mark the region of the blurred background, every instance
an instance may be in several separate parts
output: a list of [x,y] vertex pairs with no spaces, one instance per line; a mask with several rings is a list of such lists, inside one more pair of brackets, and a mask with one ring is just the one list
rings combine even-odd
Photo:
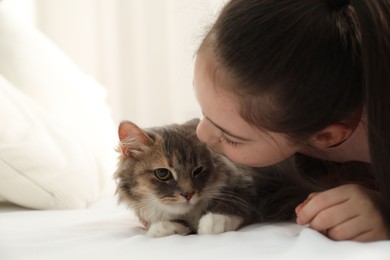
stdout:
[[133,121],[143,127],[158,125],[175,122],[182,122],[188,119],[202,116],[195,99],[192,86],[194,56],[201,40],[226,0],[1,0],[15,7],[27,19],[46,35],[72,59],[81,70],[93,77],[107,89],[107,101],[111,109],[114,121],[118,122],[125,119]]

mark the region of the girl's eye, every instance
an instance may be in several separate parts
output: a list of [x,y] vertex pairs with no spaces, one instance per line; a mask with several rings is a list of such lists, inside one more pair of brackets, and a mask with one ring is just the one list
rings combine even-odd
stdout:
[[170,179],[171,179],[172,175],[170,171],[168,169],[164,168],[161,168],[154,170],[154,174],[156,178],[162,181],[166,181]]
[[235,142],[230,140],[225,137],[221,137],[221,141],[228,144],[229,145],[236,146],[240,144],[241,143]]
[[193,176],[196,177],[200,175],[202,172],[203,174],[203,168],[204,167],[200,166],[195,169],[194,170],[192,173]]

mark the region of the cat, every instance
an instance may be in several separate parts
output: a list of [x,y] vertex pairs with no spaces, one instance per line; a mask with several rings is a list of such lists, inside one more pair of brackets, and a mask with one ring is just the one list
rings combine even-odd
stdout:
[[194,234],[216,234],[229,231],[233,231],[250,224],[264,222],[270,222],[294,220],[295,216],[294,209],[300,203],[313,191],[318,191],[317,187],[303,182],[299,175],[290,170],[292,161],[286,161],[275,166],[262,168],[253,168],[234,163],[225,157],[214,152],[196,138],[196,128],[200,119],[194,119],[182,124],[173,124],[161,127],[142,129],[130,121],[125,121],[120,124],[118,132],[120,142],[118,148],[120,155],[117,169],[114,175],[117,183],[117,193],[119,202],[127,205],[134,210],[147,231],[147,235],[151,237],[159,237],[177,234],[183,235]]

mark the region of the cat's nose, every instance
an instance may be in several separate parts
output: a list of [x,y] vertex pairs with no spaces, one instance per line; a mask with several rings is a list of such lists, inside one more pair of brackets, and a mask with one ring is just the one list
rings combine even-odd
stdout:
[[187,200],[187,201],[191,200],[192,196],[193,198],[194,192],[182,192],[179,194]]

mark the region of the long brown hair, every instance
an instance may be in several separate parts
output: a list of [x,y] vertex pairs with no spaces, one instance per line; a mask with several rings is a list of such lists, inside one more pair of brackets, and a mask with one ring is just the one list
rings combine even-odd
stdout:
[[[320,0],[232,0],[226,4],[201,46],[211,47],[219,65],[235,83],[225,87],[237,94],[241,103],[241,115],[249,123],[272,131],[284,133],[297,140],[301,141],[332,123],[350,118],[362,107],[367,108],[369,144],[373,170],[382,194],[390,201],[390,133],[390,0],[362,0],[342,1]],[[335,6],[335,2],[344,2],[343,6]]]

